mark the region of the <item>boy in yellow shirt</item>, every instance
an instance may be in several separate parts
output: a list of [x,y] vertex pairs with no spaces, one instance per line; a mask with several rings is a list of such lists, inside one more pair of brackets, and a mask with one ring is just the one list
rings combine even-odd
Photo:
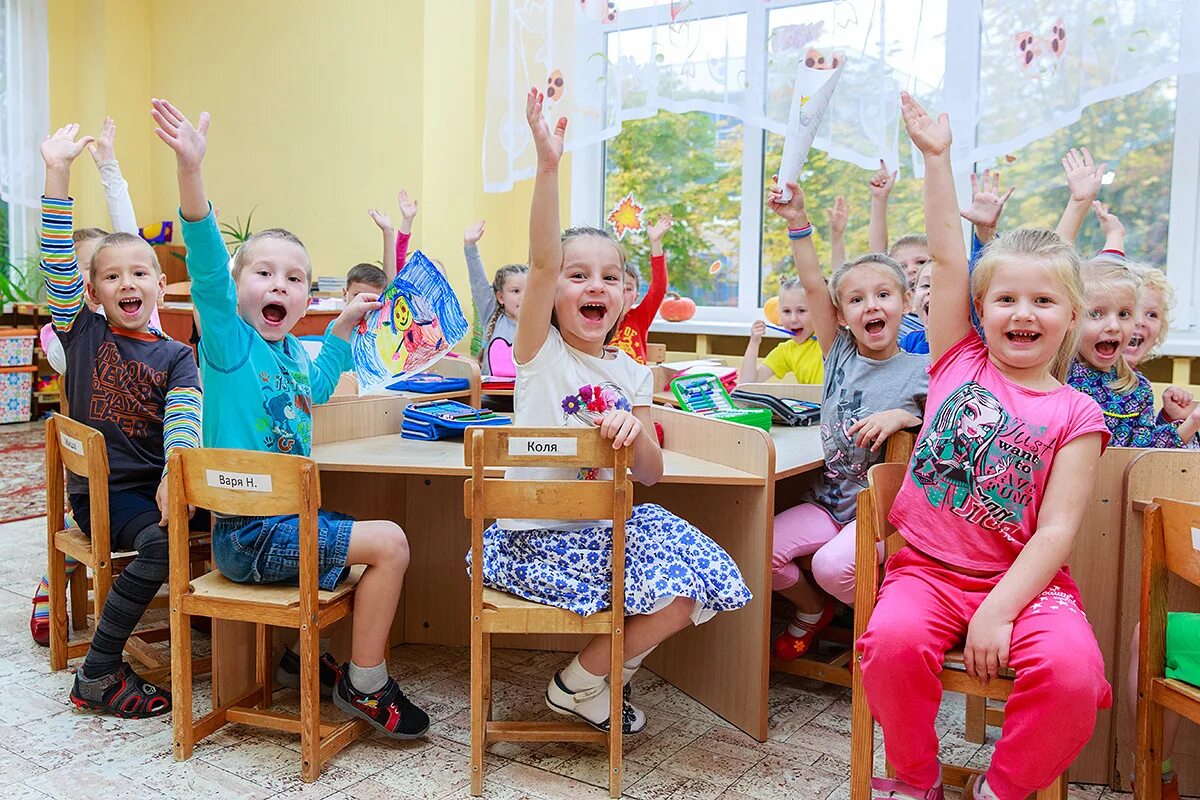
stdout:
[[770,351],[761,364],[758,363],[758,352],[767,327],[764,322],[756,321],[752,326],[750,338],[739,373],[739,383],[764,382],[772,376],[780,380],[790,372],[794,374],[799,384],[824,384],[823,362],[819,344],[813,335],[812,323],[804,290],[795,276],[781,282],[778,294],[778,304],[781,326],[793,332],[792,338],[777,345]]

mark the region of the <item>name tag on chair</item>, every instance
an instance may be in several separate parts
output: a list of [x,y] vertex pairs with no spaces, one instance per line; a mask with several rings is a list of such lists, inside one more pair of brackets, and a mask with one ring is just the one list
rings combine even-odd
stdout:
[[508,442],[508,455],[513,456],[524,455],[573,456],[577,455],[577,439],[570,437],[509,437]]
[[83,457],[84,453],[84,447],[81,441],[64,433],[60,433],[60,441],[63,447],[69,451]]
[[207,484],[211,487],[242,491],[264,492],[268,493],[272,492],[272,476],[268,474],[255,474],[206,469]]

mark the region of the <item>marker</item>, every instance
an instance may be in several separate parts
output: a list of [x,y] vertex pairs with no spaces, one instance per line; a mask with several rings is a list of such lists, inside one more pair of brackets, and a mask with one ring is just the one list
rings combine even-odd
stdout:
[[788,335],[789,336],[795,336],[795,331],[788,329],[776,326],[769,323],[763,323],[766,327],[771,329]]

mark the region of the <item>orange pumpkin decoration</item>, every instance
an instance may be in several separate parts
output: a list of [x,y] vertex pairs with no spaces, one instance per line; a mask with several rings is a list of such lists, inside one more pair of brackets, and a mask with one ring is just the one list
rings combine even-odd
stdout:
[[781,325],[781,320],[778,306],[779,306],[778,296],[773,296],[765,302],[763,309],[764,315],[769,322],[774,325]]
[[696,305],[693,300],[683,297],[676,293],[670,293],[660,306],[660,314],[664,320],[675,322],[685,321],[692,318],[696,311]]

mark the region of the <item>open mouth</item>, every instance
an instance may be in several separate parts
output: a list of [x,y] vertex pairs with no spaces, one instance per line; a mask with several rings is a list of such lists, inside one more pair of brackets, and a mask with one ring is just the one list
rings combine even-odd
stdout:
[[1040,338],[1041,334],[1029,331],[1010,331],[1005,334],[1009,341],[1018,344],[1031,344]]
[[876,319],[866,323],[864,327],[867,333],[871,335],[877,335],[883,332],[883,331],[886,326],[886,322],[880,319]]
[[1101,358],[1106,359],[1114,358],[1117,354],[1120,343],[1116,340],[1102,340],[1095,343],[1095,351]]
[[287,314],[286,308],[280,304],[274,303],[269,303],[262,308],[262,316],[269,324],[276,325],[281,324]]
[[1128,352],[1135,352],[1141,347],[1144,341],[1143,337],[1135,334],[1135,335],[1131,337],[1127,345],[1126,350]]
[[126,298],[117,303],[123,315],[130,317],[136,317],[140,312],[144,301],[139,298]]
[[601,322],[605,318],[607,311],[606,307],[602,304],[594,303],[589,303],[581,306],[580,311],[581,315],[590,322]]

